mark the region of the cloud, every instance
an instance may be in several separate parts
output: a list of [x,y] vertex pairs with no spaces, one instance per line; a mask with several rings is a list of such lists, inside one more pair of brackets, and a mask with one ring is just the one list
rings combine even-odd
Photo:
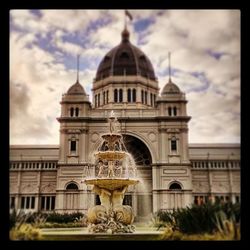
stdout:
[[[55,118],[60,115],[60,104],[61,97],[76,80],[76,54],[80,53],[80,81],[92,100],[91,92],[92,82],[99,64],[104,55],[121,41],[121,32],[124,26],[123,10],[41,10],[38,16],[34,11],[24,10],[11,10],[10,57],[10,94],[11,143],[32,143],[59,144],[59,125]],[[189,142],[240,142],[240,11],[234,10],[129,10],[133,17],[133,22],[127,22],[131,42],[142,50],[150,59],[154,67],[161,89],[168,82],[168,52],[171,51],[172,79],[186,94],[188,101],[188,114],[192,116],[189,126]]]

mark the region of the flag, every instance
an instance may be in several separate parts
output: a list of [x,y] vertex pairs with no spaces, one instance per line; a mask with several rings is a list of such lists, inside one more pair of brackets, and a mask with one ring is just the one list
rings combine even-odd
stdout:
[[133,19],[132,15],[131,14],[128,10],[125,10],[125,15],[129,17],[130,21],[134,20]]

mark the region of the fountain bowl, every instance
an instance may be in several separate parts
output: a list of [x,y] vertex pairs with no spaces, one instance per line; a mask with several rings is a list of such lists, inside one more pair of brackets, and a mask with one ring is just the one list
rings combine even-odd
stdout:
[[92,179],[86,179],[84,180],[85,184],[90,185],[95,185],[99,187],[100,188],[102,188],[110,190],[116,190],[124,187],[125,186],[134,185],[138,183],[139,183],[139,181],[138,179],[126,178],[94,178]]
[[100,151],[94,154],[97,158],[104,160],[104,159],[110,161],[118,160],[122,160],[125,156],[126,154],[125,152],[117,151],[112,151],[108,150],[110,151]]

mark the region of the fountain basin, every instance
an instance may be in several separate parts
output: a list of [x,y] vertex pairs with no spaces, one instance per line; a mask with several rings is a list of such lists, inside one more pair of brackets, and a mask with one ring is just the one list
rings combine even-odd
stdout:
[[110,190],[116,190],[125,187],[125,186],[134,185],[140,182],[136,179],[110,178],[103,178],[97,179],[99,178],[94,178],[92,179],[86,179],[84,180],[85,184],[90,185],[95,185],[99,187],[100,188],[102,188]]
[[94,155],[100,159],[105,160],[112,161],[116,160],[120,160],[124,158],[126,154],[125,152],[117,151],[100,151],[94,154]]

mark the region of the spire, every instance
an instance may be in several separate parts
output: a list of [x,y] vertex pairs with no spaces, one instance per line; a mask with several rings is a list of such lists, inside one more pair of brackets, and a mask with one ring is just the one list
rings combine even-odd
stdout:
[[133,19],[132,15],[131,14],[128,10],[125,10],[124,13],[124,30],[122,32],[122,39],[123,43],[125,41],[129,41],[129,36],[130,34],[128,30],[127,29],[127,16],[130,20],[131,22]]
[[79,59],[80,55],[78,53],[77,58],[77,83],[79,83]]
[[168,53],[169,65],[169,82],[171,82],[171,52]]

